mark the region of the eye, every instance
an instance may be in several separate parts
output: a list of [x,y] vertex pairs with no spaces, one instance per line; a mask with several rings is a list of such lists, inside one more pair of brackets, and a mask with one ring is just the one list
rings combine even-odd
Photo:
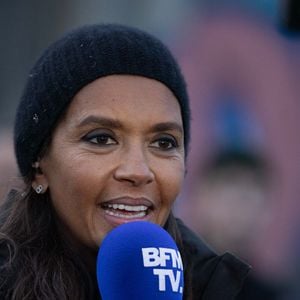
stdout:
[[117,141],[113,138],[111,134],[106,133],[92,132],[84,137],[83,139],[89,143],[101,146],[116,145],[117,143]]
[[164,151],[171,150],[178,147],[178,144],[175,138],[173,137],[164,137],[160,138],[151,143],[151,147],[156,148],[157,148]]

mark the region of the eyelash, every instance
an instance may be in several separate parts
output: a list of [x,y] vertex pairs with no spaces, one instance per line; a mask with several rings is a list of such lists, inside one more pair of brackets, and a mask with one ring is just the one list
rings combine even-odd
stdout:
[[[118,144],[118,143],[114,137],[113,138],[111,134],[105,133],[91,133],[82,138],[84,139],[83,140],[95,145],[102,146],[107,146],[114,145]],[[161,137],[150,143],[151,144],[150,148],[156,148],[163,151],[170,151],[176,148],[179,146],[177,141],[176,138],[172,137]],[[109,139],[111,141],[108,143]]]
[[[178,143],[176,139],[172,137],[161,137],[150,144],[152,145],[156,143],[158,143],[158,146],[152,146],[152,147],[158,148],[163,151],[168,151],[172,150],[176,148],[178,148]],[[159,143],[161,143],[161,142],[165,144],[167,143],[168,145],[168,147],[160,146]]]
[[[109,134],[105,133],[93,133],[86,135],[83,139],[88,142],[95,145],[107,146],[112,145],[116,145],[117,143],[115,139]],[[112,140],[108,143],[107,142],[108,140]],[[103,140],[100,140],[101,139]],[[94,140],[96,141],[93,141]]]

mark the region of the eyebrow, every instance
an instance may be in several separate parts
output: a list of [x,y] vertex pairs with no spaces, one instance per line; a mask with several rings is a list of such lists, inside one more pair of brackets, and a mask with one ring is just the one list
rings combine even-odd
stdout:
[[99,125],[116,129],[118,129],[122,127],[121,123],[119,121],[109,118],[90,115],[84,119],[79,123],[78,127],[81,127],[92,124],[96,124]]
[[[121,123],[117,120],[116,120],[109,118],[92,115],[90,115],[84,119],[79,123],[78,127],[81,127],[92,124],[96,124],[101,126],[108,127],[114,129],[119,129],[123,127]],[[183,133],[183,129],[181,125],[179,123],[175,122],[163,122],[155,124],[151,127],[150,131],[155,132],[159,132],[166,131],[175,130],[181,133]]]
[[154,132],[158,132],[174,130],[179,131],[181,133],[183,133],[183,129],[181,125],[176,122],[163,122],[161,123],[156,124],[152,127],[152,131]]

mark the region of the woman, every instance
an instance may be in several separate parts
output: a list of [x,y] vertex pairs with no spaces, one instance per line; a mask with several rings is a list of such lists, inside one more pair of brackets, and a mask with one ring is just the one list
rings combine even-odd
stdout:
[[155,38],[139,30],[119,25],[92,25],[77,29],[63,37],[48,48],[34,66],[30,74],[17,112],[15,124],[15,148],[18,165],[27,187],[21,192],[11,192],[1,211],[1,299],[100,299],[95,276],[95,263],[97,251],[105,235],[115,226],[133,220],[147,220],[165,227],[175,240],[182,253],[185,270],[184,299],[231,299],[237,293],[248,270],[247,266],[229,254],[218,256],[205,246],[183,223],[172,216],[171,208],[180,190],[185,172],[185,162],[189,141],[189,126],[190,118],[188,98],[183,77],[177,64],[167,48]]

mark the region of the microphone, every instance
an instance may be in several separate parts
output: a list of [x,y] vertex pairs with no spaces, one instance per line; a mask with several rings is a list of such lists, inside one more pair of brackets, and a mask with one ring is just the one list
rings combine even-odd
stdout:
[[97,258],[97,277],[98,285],[102,299],[105,300],[183,300],[183,266],[181,257],[175,242],[171,236],[161,227],[155,224],[144,221],[133,221],[119,226],[110,231],[104,239],[99,250]]

